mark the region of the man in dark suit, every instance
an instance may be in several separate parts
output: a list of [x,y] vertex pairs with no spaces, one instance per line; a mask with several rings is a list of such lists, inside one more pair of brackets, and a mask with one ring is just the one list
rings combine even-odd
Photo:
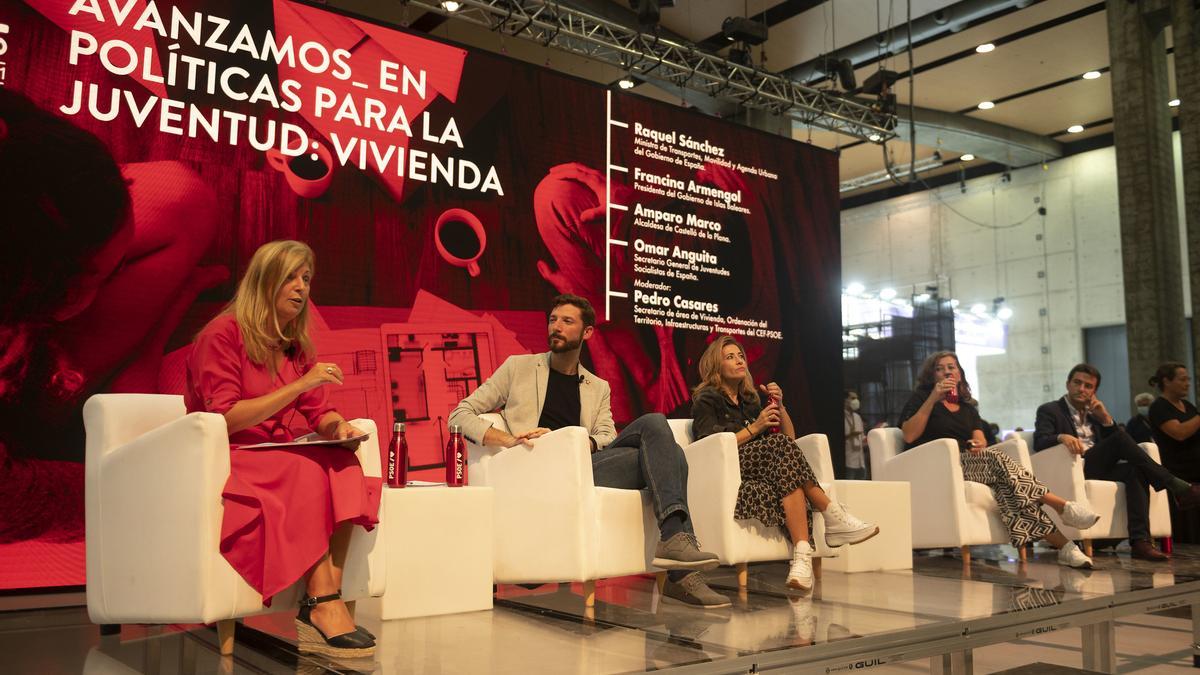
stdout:
[[1167,556],[1155,547],[1149,533],[1149,488],[1169,491],[1182,509],[1200,507],[1200,487],[1178,478],[1150,458],[1112,417],[1096,395],[1101,379],[1100,372],[1093,365],[1082,363],[1072,367],[1067,379],[1067,393],[1060,399],[1043,404],[1037,410],[1034,444],[1035,452],[1060,444],[1065,445],[1070,452],[1084,457],[1084,474],[1086,479],[1118,481],[1124,484],[1131,549],[1133,557],[1148,560],[1166,560]]

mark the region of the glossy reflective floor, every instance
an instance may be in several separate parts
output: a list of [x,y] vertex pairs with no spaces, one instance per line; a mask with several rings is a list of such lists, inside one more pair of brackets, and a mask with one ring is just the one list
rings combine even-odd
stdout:
[[[1173,561],[1160,565],[1131,560],[1126,552],[1097,554],[1097,570],[1083,572],[1057,566],[1052,550],[1037,550],[1028,563],[1019,563],[1010,547],[975,547],[970,566],[955,556],[917,555],[912,571],[845,574],[827,571],[811,594],[795,594],[784,587],[785,563],[751,565],[749,587],[739,594],[733,569],[721,568],[709,575],[710,584],[733,599],[733,607],[705,612],[662,598],[650,577],[631,577],[600,582],[594,611],[585,611],[579,586],[500,587],[494,611],[381,622],[376,601],[359,603],[358,620],[379,637],[377,655],[359,662],[330,662],[297,654],[291,614],[285,612],[250,618],[238,629],[235,657],[223,659],[216,652],[214,631],[199,626],[125,627],[120,636],[101,637],[80,607],[0,612],[0,672],[31,673],[497,673],[619,673],[678,668],[687,671],[747,657],[838,644],[854,650],[918,631],[954,630],[961,624],[1044,609],[1095,606],[1095,600],[1152,589],[1200,584],[1200,547],[1178,547]],[[1117,672],[1191,672],[1191,613],[1186,609],[1123,617],[1116,626]],[[1036,662],[1080,667],[1080,632],[1078,627],[975,650],[975,672],[992,672]],[[872,668],[870,672],[929,672],[929,659]]]

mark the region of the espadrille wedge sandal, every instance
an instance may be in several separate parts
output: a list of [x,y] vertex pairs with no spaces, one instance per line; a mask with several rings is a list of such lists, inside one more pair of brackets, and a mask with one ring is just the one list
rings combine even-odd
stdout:
[[341,599],[340,592],[329,595],[317,597],[305,596],[300,603],[300,610],[295,620],[300,651],[304,653],[314,653],[336,658],[357,658],[373,656],[375,648],[375,641],[359,628],[347,633],[328,637],[311,622],[311,611],[317,604]]

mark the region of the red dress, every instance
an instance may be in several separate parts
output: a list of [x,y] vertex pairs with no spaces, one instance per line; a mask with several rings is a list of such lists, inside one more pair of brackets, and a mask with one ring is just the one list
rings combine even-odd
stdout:
[[[260,424],[231,435],[231,471],[222,493],[224,505],[220,551],[237,572],[269,603],[270,597],[297,582],[327,551],[330,536],[338,525],[347,521],[371,529],[377,523],[382,479],[365,477],[354,453],[338,446],[315,446],[244,451],[239,446],[264,442],[286,442],[295,438],[291,429],[301,416],[312,430],[331,408],[323,386],[304,393]],[[188,361],[185,402],[188,412],[226,413],[239,400],[263,396],[301,377],[309,366],[302,357],[285,359],[274,380],[266,366],[250,362],[235,317],[223,313],[198,334]]]

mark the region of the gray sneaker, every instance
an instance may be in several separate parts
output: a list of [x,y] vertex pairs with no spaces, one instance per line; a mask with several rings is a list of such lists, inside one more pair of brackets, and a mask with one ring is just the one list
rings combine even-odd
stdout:
[[718,594],[709,587],[698,572],[692,572],[676,582],[672,582],[668,577],[663,587],[663,596],[683,603],[699,607],[712,608],[720,608],[732,606],[728,597]]
[[657,567],[669,570],[710,570],[716,568],[719,564],[718,555],[699,550],[699,543],[694,535],[686,532],[678,532],[667,540],[658,542],[652,564]]

